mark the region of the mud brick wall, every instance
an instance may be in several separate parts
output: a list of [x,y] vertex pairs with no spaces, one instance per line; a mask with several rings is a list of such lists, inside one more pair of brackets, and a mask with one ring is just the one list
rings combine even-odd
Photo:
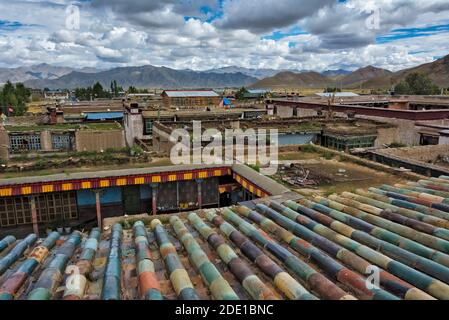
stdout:
[[123,148],[127,145],[125,143],[124,130],[98,131],[93,131],[88,130],[84,131],[76,131],[76,151],[97,151],[111,149],[118,149]]

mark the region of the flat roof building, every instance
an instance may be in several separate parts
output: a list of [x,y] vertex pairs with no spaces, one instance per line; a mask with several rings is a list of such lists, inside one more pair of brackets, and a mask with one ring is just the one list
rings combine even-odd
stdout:
[[168,109],[173,108],[183,108],[190,109],[188,108],[209,107],[218,107],[220,104],[222,99],[221,96],[212,90],[194,90],[190,91],[176,90],[167,90],[162,93],[162,98],[164,107]]
[[352,92],[334,92],[336,93],[330,92],[327,92],[323,93],[316,93],[314,94],[320,97],[324,97],[328,98],[333,96],[338,98],[341,97],[358,97],[359,95]]

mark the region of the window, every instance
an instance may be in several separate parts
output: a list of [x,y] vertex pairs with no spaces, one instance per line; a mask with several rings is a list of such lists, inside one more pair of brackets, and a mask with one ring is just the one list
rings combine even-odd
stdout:
[[50,221],[62,221],[64,220],[64,216],[62,206],[61,194],[49,194],[47,197],[47,208],[48,216]]
[[78,215],[76,197],[76,192],[65,192],[63,193],[53,193],[40,196],[36,198],[36,205],[38,217],[38,221],[49,222],[78,219]]
[[153,120],[151,119],[144,119],[144,135],[151,135],[153,130]]
[[18,197],[16,198],[15,199],[15,206],[14,206],[18,225],[23,225],[30,224],[32,223],[31,210],[29,199],[28,197]]
[[30,134],[27,134],[23,135],[11,135],[10,138],[10,145],[12,153],[16,152],[20,152],[37,150],[41,150],[41,139],[40,135]]
[[[75,192],[64,192],[62,193],[54,193],[35,196],[37,219],[38,223],[44,223],[67,220],[74,220],[78,219],[78,212]],[[0,226],[3,227],[32,224],[31,210],[31,206],[29,197],[7,197],[3,198],[0,198]]]
[[76,197],[76,193],[74,192],[69,192],[67,193],[62,193],[63,206],[66,219],[78,219],[78,215]]
[[72,150],[73,146],[74,138],[72,134],[52,134],[51,139],[52,137],[52,149],[55,150]]
[[37,215],[38,221],[40,223],[44,223],[49,221],[48,214],[47,214],[46,195],[40,195],[35,198]]
[[11,226],[15,226],[17,224],[16,219],[14,207],[15,207],[14,198],[9,197],[9,198],[0,199],[0,226],[5,227]]

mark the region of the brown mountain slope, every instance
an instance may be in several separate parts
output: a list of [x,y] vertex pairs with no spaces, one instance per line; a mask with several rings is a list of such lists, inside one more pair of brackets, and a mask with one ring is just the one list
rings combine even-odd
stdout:
[[259,81],[252,85],[251,87],[256,88],[303,88],[307,87],[314,88],[320,88],[325,87],[329,85],[333,85],[333,80],[322,75],[322,74],[315,72],[306,72],[302,73],[286,72],[281,72],[272,77],[269,77]]
[[393,73],[389,70],[378,68],[371,66],[359,69],[347,75],[335,77],[327,77],[321,74],[314,72],[295,73],[291,72],[281,72],[274,76],[263,79],[250,86],[256,88],[322,88],[330,86],[340,87],[350,89],[360,88],[371,89],[388,89],[406,78],[407,75],[415,72],[427,75],[434,83],[441,87],[449,88],[449,54],[439,60],[412,68]]
[[392,74],[390,71],[370,66],[362,68],[343,76],[333,77],[327,77],[319,73],[313,72],[294,73],[292,72],[282,72],[272,77],[269,77],[259,81],[251,86],[255,88],[303,88],[321,88],[331,86],[354,88],[359,87],[359,85],[370,79],[382,76],[386,76]]
[[389,76],[385,76],[377,77],[373,79],[366,81],[361,85],[365,88],[389,88],[403,80],[411,73],[418,73],[427,75],[436,85],[446,88],[449,87],[449,55],[446,56],[431,63],[424,64],[416,67],[404,70],[399,71]]
[[385,69],[377,68],[372,66],[368,66],[357,70],[345,76],[337,81],[345,87],[357,87],[369,80],[381,77],[387,77],[393,74],[391,71]]

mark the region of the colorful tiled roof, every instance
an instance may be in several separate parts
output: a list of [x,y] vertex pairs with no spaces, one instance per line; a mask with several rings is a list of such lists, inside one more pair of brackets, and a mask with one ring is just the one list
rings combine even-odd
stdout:
[[247,207],[242,205],[227,208],[202,210],[184,215],[163,216],[135,222],[131,217],[123,218],[123,225],[116,224],[102,234],[96,228],[86,235],[76,231],[70,235],[62,236],[54,231],[44,240],[30,234],[24,241],[10,236],[0,240],[0,299],[76,299],[145,299],[152,300],[171,299],[194,300],[202,299],[235,300],[319,299],[340,300],[354,299],[367,300],[416,300],[449,299],[449,177],[443,176],[406,184],[388,185],[329,196],[313,196],[294,201],[276,197],[261,199]]

